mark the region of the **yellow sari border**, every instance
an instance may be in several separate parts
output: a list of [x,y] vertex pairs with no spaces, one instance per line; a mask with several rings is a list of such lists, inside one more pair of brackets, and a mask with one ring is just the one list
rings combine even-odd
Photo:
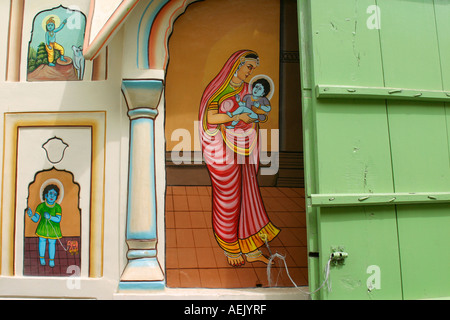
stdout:
[[[256,137],[255,138],[251,145],[247,148],[243,148],[236,145],[230,142],[227,138],[227,130],[224,125],[221,125],[220,129],[221,131],[223,140],[230,149],[235,153],[245,156],[249,156],[253,151],[258,142],[258,136]],[[259,129],[258,125],[254,123],[252,128],[249,130],[255,130],[257,135],[258,135],[258,131]],[[241,135],[244,137],[246,136]]]
[[241,252],[238,241],[232,243],[228,243],[224,241],[215,233],[214,233],[216,240],[221,248],[225,251],[232,254],[237,254],[241,253]]
[[265,241],[263,239],[265,234],[267,237],[267,242],[271,241],[279,234],[281,230],[277,228],[270,222],[256,234],[249,237],[250,238],[242,239],[238,240],[242,253],[246,254],[254,251],[265,245]]
[[265,241],[263,239],[267,235],[267,242],[271,241],[282,231],[269,222],[268,224],[257,233],[245,239],[240,239],[237,241],[232,243],[228,243],[224,241],[215,233],[215,237],[220,247],[225,251],[231,254],[237,254],[242,253],[246,254],[254,251],[265,245]]

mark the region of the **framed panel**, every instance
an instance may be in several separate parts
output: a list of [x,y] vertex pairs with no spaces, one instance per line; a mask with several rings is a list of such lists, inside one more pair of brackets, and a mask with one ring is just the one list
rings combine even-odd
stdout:
[[[90,200],[87,209],[89,213],[89,261],[87,276],[94,278],[102,277],[103,271],[103,236],[104,202],[105,132],[105,112],[69,113],[6,113],[4,120],[4,134],[3,189],[3,199],[1,215],[2,229],[1,246],[2,250],[1,263],[1,275],[10,277],[22,275],[15,272],[22,269],[18,265],[17,253],[16,242],[16,233],[24,228],[17,225],[25,221],[16,215],[20,207],[16,200],[17,196],[24,193],[20,190],[19,181],[20,175],[17,171],[21,168],[18,161],[20,156],[19,138],[27,129],[42,130],[52,130],[56,128],[71,130],[79,128],[87,128],[91,133],[91,143],[92,156],[90,166]],[[87,178],[79,178],[82,180]]]
[[[16,228],[15,253],[16,259],[15,274],[27,276],[67,276],[69,270],[76,269],[79,274],[84,277],[88,277],[89,247],[90,196],[92,152],[91,144],[92,138],[91,127],[24,127],[18,129],[18,150],[17,173],[16,202]],[[48,191],[53,189],[58,197],[48,199]],[[48,210],[54,210],[54,216],[44,216]],[[24,264],[18,263],[23,258]]]

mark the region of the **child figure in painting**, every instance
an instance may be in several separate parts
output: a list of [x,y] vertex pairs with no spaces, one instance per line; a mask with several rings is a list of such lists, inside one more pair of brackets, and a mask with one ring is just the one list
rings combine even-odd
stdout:
[[[270,93],[271,89],[269,82],[265,79],[258,79],[253,85],[252,94],[245,95],[241,102],[239,95],[236,95],[236,99],[240,106],[233,112],[226,112],[229,117],[244,113],[248,113],[249,117],[257,120],[254,122],[264,121],[266,118],[266,114],[271,111],[271,106],[267,96]],[[226,128],[231,129],[235,127],[239,121],[233,121],[231,125]],[[252,109],[252,106],[263,111],[255,113]]]
[[49,66],[55,66],[54,60],[55,56],[55,49],[59,51],[61,55],[61,61],[67,62],[64,57],[65,50],[61,45],[56,42],[56,33],[62,30],[67,23],[67,19],[64,20],[58,28],[56,28],[54,17],[50,17],[46,22],[46,29],[47,31],[45,37],[47,38],[45,39],[46,49],[48,54],[48,58]]
[[60,226],[62,215],[62,210],[60,205],[56,202],[58,198],[60,190],[56,185],[49,185],[44,189],[43,194],[44,201],[36,207],[36,212],[34,215],[30,208],[27,209],[27,213],[31,220],[36,223],[39,221],[36,231],[36,234],[39,238],[39,256],[41,265],[46,265],[45,257],[47,242],[49,242],[49,266],[54,268],[55,264],[54,258],[55,260],[56,241],[62,237]]

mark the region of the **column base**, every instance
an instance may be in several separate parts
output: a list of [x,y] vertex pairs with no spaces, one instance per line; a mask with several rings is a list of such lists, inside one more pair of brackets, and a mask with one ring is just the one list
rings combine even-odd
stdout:
[[148,290],[163,290],[165,287],[165,278],[157,258],[142,258],[144,259],[129,260],[129,261],[122,275],[119,285],[119,291]]
[[122,282],[122,280],[119,284],[119,292],[123,293],[129,291],[127,292],[143,291],[147,291],[164,290],[166,286],[165,282],[163,281],[141,282]]

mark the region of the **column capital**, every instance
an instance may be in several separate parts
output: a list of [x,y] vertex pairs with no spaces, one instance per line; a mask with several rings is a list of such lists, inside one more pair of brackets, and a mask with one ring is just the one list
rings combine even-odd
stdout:
[[149,118],[154,119],[158,116],[158,111],[157,109],[161,99],[164,87],[164,84],[162,80],[152,79],[123,79],[121,88],[128,107],[128,114],[131,120],[142,118]]
[[158,115],[158,111],[157,109],[141,108],[135,108],[137,109],[130,110],[128,111],[128,115],[130,119],[130,120],[134,120],[138,119],[147,118],[154,120]]

